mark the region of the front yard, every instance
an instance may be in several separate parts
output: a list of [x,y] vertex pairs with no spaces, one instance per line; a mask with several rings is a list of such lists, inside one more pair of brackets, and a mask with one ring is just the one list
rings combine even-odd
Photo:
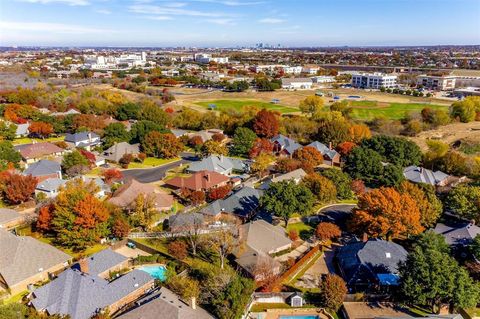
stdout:
[[180,160],[178,157],[170,159],[164,159],[152,157],[147,157],[144,161],[143,163],[135,162],[135,161],[130,163],[127,169],[144,168],[150,168],[167,164]]

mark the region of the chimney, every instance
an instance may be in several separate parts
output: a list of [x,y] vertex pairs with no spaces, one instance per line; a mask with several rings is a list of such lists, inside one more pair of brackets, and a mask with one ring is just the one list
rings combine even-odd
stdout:
[[332,150],[333,149],[332,144],[332,142],[329,142],[329,149]]
[[367,242],[368,241],[368,237],[367,233],[363,233],[362,240],[363,242]]
[[87,273],[89,272],[88,259],[86,258],[81,259],[78,263],[80,268],[80,270],[82,273]]
[[191,297],[190,303],[190,307],[194,310],[196,310],[196,297]]
[[88,134],[88,141],[91,142],[92,140],[92,135],[90,131]]

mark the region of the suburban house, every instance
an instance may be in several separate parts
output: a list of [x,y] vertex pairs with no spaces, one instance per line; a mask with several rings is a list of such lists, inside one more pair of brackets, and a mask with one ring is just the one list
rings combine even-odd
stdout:
[[196,305],[196,299],[192,298],[188,303],[184,301],[177,295],[165,287],[161,287],[158,291],[139,300],[135,304],[136,306],[118,317],[118,319],[156,319],[160,318],[165,319],[213,319],[215,318],[202,308]]
[[35,196],[37,196],[41,194],[45,194],[46,198],[55,198],[58,194],[61,186],[62,186],[68,182],[59,178],[48,178],[38,183],[35,189]]
[[194,191],[209,191],[210,189],[219,187],[227,185],[230,179],[230,178],[214,171],[199,171],[188,177],[175,177],[165,182],[166,185],[174,189],[183,189],[185,188]]
[[55,112],[51,113],[51,116],[62,116],[75,115],[80,114],[82,113],[74,109],[70,109],[64,112]]
[[302,145],[301,145],[294,140],[287,137],[281,134],[280,134],[270,140],[273,144],[274,146],[273,151],[279,155],[288,156],[292,156],[294,152],[298,149],[302,148]]
[[178,213],[180,214],[171,215],[168,219],[168,227],[171,232],[181,231],[195,227],[200,228],[205,224],[205,219],[203,214],[197,213]]
[[31,164],[23,173],[23,175],[30,175],[37,178],[38,182],[41,182],[47,179],[53,178],[62,179],[62,171],[60,163],[55,161],[47,160],[41,160]]
[[121,142],[115,144],[103,152],[102,156],[107,160],[114,162],[118,162],[125,154],[129,154],[136,155],[140,153],[140,147],[138,143],[136,144],[130,144],[126,142]]
[[15,133],[17,138],[25,137],[29,135],[29,129],[30,123],[25,123],[23,124],[16,124],[17,128],[16,129],[16,133]]
[[152,199],[156,210],[159,211],[164,211],[169,210],[172,208],[174,201],[173,196],[157,188],[153,185],[140,183],[134,179],[131,179],[128,181],[118,189],[108,201],[113,204],[119,207],[129,210],[134,208],[136,198],[141,194],[148,198]]
[[278,175],[268,179],[259,187],[260,189],[264,190],[268,189],[271,183],[274,183],[282,181],[293,181],[297,184],[308,174],[301,168],[300,168],[293,171],[283,174]]
[[308,90],[312,88],[313,82],[311,78],[282,78],[282,89],[291,90]]
[[480,234],[480,227],[479,227],[472,223],[466,222],[458,222],[456,223],[438,223],[434,229],[434,232],[443,236],[448,244],[455,248],[463,248],[470,245],[475,237]]
[[21,214],[16,211],[12,209],[4,208],[0,208],[0,228],[6,229],[10,229],[14,228],[19,225],[23,224],[26,220],[26,219],[25,215]]
[[101,251],[83,259],[77,263],[72,266],[72,268],[85,272],[93,276],[97,276],[105,279],[109,279],[112,273],[120,271],[125,269],[129,267],[129,259],[123,255],[120,254],[110,249],[105,249]]
[[36,310],[52,315],[56,314],[63,315],[69,315],[71,319],[88,319],[106,309],[111,314],[112,314],[141,297],[153,287],[154,283],[154,279],[147,273],[141,270],[135,269],[110,282],[94,274],[90,274],[87,267],[80,270],[70,268],[59,274],[58,277],[49,283],[33,291],[31,299],[31,303]]
[[191,163],[187,170],[190,172],[210,171],[219,173],[225,175],[230,175],[234,172],[244,172],[248,171],[248,165],[244,161],[237,159],[221,156],[212,155],[205,158],[200,161]]
[[194,132],[189,132],[183,135],[187,135],[190,138],[197,136],[201,138],[203,143],[212,139],[213,135],[218,134],[223,134],[223,130],[217,129],[207,129],[209,130],[205,130]]
[[250,187],[243,187],[243,188],[224,199],[220,199],[213,202],[203,209],[202,208],[201,213],[208,217],[219,219],[222,214],[231,214],[244,221],[248,220],[255,215],[259,205],[259,200],[263,192],[262,190],[257,189]]
[[27,165],[46,158],[51,157],[61,156],[64,154],[65,150],[59,147],[54,144],[47,142],[38,143],[15,145],[14,148],[20,153],[23,160]]
[[355,241],[348,243],[336,251],[335,259],[338,264],[341,274],[351,291],[361,291],[383,287],[398,286],[398,262],[406,260],[407,254],[406,250],[401,246],[393,242],[379,239],[370,239],[366,241]]
[[183,136],[188,134],[189,132],[187,130],[177,129],[172,129],[170,130],[173,135],[177,138],[179,138]]
[[274,260],[271,256],[276,253],[287,250],[291,248],[292,242],[286,235],[284,229],[278,226],[275,226],[263,220],[256,220],[242,225],[239,230],[240,240],[245,242],[245,249],[243,249],[236,254],[236,263],[240,266],[256,280],[261,280],[260,275],[256,273],[257,266],[262,263],[267,263],[274,269],[274,273],[280,273],[281,267],[280,263]]
[[17,236],[5,230],[0,228],[0,290],[5,289],[12,295],[17,294],[28,289],[29,285],[48,280],[52,274],[55,274],[67,267],[72,258],[68,255],[54,247],[28,236]]
[[340,166],[341,162],[341,157],[339,153],[334,149],[330,146],[328,147],[324,144],[317,141],[311,143],[307,146],[313,147],[316,149],[323,155],[324,159],[324,164],[330,165],[333,166]]
[[412,165],[405,168],[403,172],[404,177],[408,180],[414,183],[423,183],[428,184],[434,186],[445,186],[448,182],[449,175],[446,174],[440,171],[434,171],[420,167]]
[[90,150],[91,148],[101,144],[100,136],[95,133],[91,132],[77,132],[79,133],[70,134],[66,134],[64,141],[69,145],[76,148],[85,148],[86,150]]

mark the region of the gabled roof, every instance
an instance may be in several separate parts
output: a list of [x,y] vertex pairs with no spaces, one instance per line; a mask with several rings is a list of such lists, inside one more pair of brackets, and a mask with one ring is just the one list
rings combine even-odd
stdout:
[[200,307],[196,306],[196,309],[191,308],[188,304],[181,300],[180,297],[165,287],[162,287],[158,292],[151,296],[148,296],[142,299],[137,302],[138,306],[118,317],[120,319],[156,319],[160,318],[165,319],[212,319],[216,318]]
[[329,148],[329,147],[322,143],[317,141],[315,141],[306,146],[308,146],[313,147],[319,151],[322,155],[327,157],[328,159],[332,160],[338,153],[336,150],[332,149]]
[[204,215],[203,215],[199,213],[177,213],[177,214],[170,216],[168,220],[169,222],[169,227],[172,228],[178,228],[197,225],[203,225],[204,221]]
[[[102,273],[128,260],[128,258],[121,254],[117,253],[110,249],[105,249],[85,259],[88,265],[88,274],[95,276],[97,276]],[[80,270],[79,264],[75,264],[72,268]]]
[[292,242],[286,235],[284,229],[278,226],[275,226],[263,220],[259,219],[259,220],[252,221],[241,226],[241,233],[243,238],[248,246],[255,251],[269,254],[287,245],[292,244]]
[[68,262],[72,257],[52,246],[48,245],[28,236],[17,236],[7,231],[0,228],[0,275],[5,281],[7,285],[12,286],[30,278],[36,275],[40,272],[48,269],[54,266]]
[[259,200],[261,195],[263,191],[249,187],[244,187],[228,197],[224,199],[217,200],[212,203],[206,207],[200,212],[207,215],[216,216],[223,212],[228,213],[232,213],[238,216],[243,217],[247,217],[251,213],[257,209],[259,205]]
[[18,220],[23,218],[23,215],[12,209],[2,208],[0,208],[0,228],[2,228],[2,225],[9,223],[13,221]]
[[20,152],[22,158],[27,159],[36,158],[44,156],[51,155],[57,153],[62,153],[64,150],[54,144],[47,142],[41,143],[23,144],[14,146],[15,149]]
[[188,177],[176,177],[169,180],[164,183],[177,188],[185,188],[193,190],[209,189],[218,185],[229,181],[229,178],[219,173],[212,171],[199,171]]
[[27,135],[29,132],[28,128],[29,130],[30,123],[26,123],[22,124],[16,124],[17,126],[16,131],[16,135],[18,136],[23,135]]
[[440,171],[434,171],[420,167],[412,165],[405,168],[403,172],[406,179],[412,182],[417,183],[424,183],[429,184],[435,186],[443,181],[450,176]]
[[165,207],[169,207],[173,205],[173,196],[157,188],[153,185],[141,183],[134,179],[130,179],[127,183],[122,186],[114,193],[113,197],[109,199],[109,202],[115,205],[123,208],[128,207],[134,204],[136,199],[138,195],[142,194],[146,196],[152,196],[157,207],[161,208]]
[[293,154],[296,150],[302,148],[302,145],[301,145],[294,140],[287,137],[281,134],[280,134],[270,140],[272,143],[276,143],[280,145],[282,149],[286,150],[289,154]]
[[397,275],[398,271],[398,263],[405,260],[407,256],[406,250],[401,246],[393,242],[377,239],[371,239],[365,242],[359,241],[349,243],[337,250],[336,256],[340,266],[344,273],[347,284],[353,283],[358,280],[362,282],[373,280],[377,280],[377,274],[392,274]]
[[130,144],[126,142],[121,142],[115,144],[108,149],[104,151],[103,155],[106,159],[117,162],[120,160],[123,155],[128,154],[136,154],[140,153],[140,148],[138,143],[136,144]]
[[245,163],[241,160],[222,156],[215,156],[213,155],[205,158],[198,162],[194,162],[190,164],[188,170],[192,172],[207,171],[211,171],[216,172],[222,174],[229,174],[233,170],[245,171],[246,167]]
[[36,189],[41,191],[50,192],[56,191],[62,186],[66,183],[66,181],[58,178],[49,178],[37,184]]
[[448,224],[438,223],[434,230],[435,233],[440,234],[445,237],[446,242],[450,245],[469,245],[476,236],[480,234],[480,227],[477,226],[471,223],[464,223]]
[[270,179],[269,179],[260,186],[260,189],[264,190],[269,188],[270,184],[276,182],[294,180],[300,180],[308,174],[302,169],[300,168],[293,171],[283,174],[277,176]]
[[83,273],[75,269],[68,269],[59,274],[57,278],[49,283],[37,289],[33,292],[34,298],[31,304],[38,310],[45,310],[50,314],[57,314],[70,315],[71,319],[89,319],[98,311],[119,301],[143,286],[154,280],[148,273],[136,269],[111,282],[109,282],[99,277],[92,275]]
[[48,175],[55,174],[59,172],[61,172],[61,167],[60,163],[54,161],[48,160],[40,160],[36,162],[31,164],[30,164],[28,168],[22,173],[25,175],[31,175],[35,177]]
[[93,132],[77,132],[79,133],[70,134],[66,134],[65,137],[65,141],[67,142],[76,143],[84,141],[88,141],[87,142],[91,139],[96,139],[100,136]]

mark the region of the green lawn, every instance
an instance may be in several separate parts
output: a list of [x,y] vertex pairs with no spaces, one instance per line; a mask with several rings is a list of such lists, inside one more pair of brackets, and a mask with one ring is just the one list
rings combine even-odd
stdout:
[[164,159],[151,157],[147,157],[144,161],[143,163],[135,162],[131,162],[128,167],[129,169],[136,168],[149,168],[163,165],[174,162],[180,160],[180,158]]
[[296,230],[298,233],[301,239],[305,240],[312,236],[315,229],[311,226],[302,222],[298,222],[300,223],[292,223],[288,224],[287,229],[287,233],[291,230]]
[[439,109],[448,110],[448,106],[438,105],[433,104],[413,103],[379,103],[375,101],[351,101],[349,105],[353,108],[352,117],[356,119],[368,120],[377,117],[385,117],[391,119],[400,119],[404,117],[407,112],[420,112],[423,108],[428,107],[434,109]]
[[44,142],[54,142],[63,141],[65,137],[64,136],[61,136],[57,137],[52,137],[43,139],[35,138],[27,138],[29,137],[14,139],[12,143],[15,145],[24,144],[29,144],[33,142],[34,141],[39,143]]
[[279,104],[275,104],[267,102],[255,100],[211,100],[213,101],[197,102],[196,104],[205,108],[209,108],[209,104],[215,104],[217,108],[215,109],[220,111],[229,109],[240,110],[245,106],[255,106],[262,109],[264,108],[269,110],[273,110],[277,111],[281,113],[287,113],[298,112],[300,109]]

